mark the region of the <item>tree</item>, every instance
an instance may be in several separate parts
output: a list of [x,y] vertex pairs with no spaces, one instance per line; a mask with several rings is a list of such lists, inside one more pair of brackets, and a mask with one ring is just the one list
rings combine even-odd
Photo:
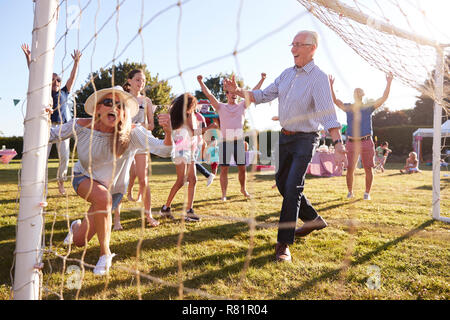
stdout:
[[[227,74],[219,73],[218,75],[209,77],[204,80],[206,87],[208,87],[211,92],[211,94],[215,96],[218,101],[225,103],[227,99],[224,91],[223,90],[223,80],[226,78],[231,78],[233,74]],[[198,100],[203,99],[207,99],[201,90],[196,90],[194,95]],[[236,81],[239,87],[244,87],[244,83],[242,79],[236,78]],[[244,129],[243,127],[244,132],[248,131],[250,128],[246,119],[245,118],[244,125]],[[246,86],[245,88],[247,89],[250,87]]]
[[385,107],[374,114],[372,119],[374,127],[387,127],[404,125],[408,125],[410,122],[410,115],[411,111],[409,110],[390,111],[389,109]]
[[[411,123],[415,125],[422,126],[433,126],[434,113],[433,112],[434,100],[427,95],[422,94],[415,103],[415,107],[411,119]],[[443,116],[446,116],[445,105],[448,113],[449,109],[450,101],[450,79],[448,75],[448,71],[450,67],[450,55],[446,55],[446,72],[444,78],[444,95],[443,99],[444,101]],[[426,80],[422,86],[424,88],[429,88],[429,90],[434,90],[434,85],[435,69],[431,75],[430,79]]]
[[[94,72],[89,76],[86,82],[76,93],[77,98],[76,113],[76,117],[82,118],[91,117],[84,112],[84,104],[87,99],[94,91],[94,85],[96,90],[118,85],[124,85],[126,82],[128,73],[134,69],[143,69],[147,80],[147,85],[144,93],[152,100],[153,105],[169,105],[172,99],[171,88],[166,81],[161,81],[158,79],[158,75],[154,76],[147,70],[146,64],[126,61],[124,62],[112,67]],[[155,129],[153,130],[153,134],[158,137],[162,138],[163,130],[159,125],[156,117],[162,110],[161,108],[157,108],[155,115]]]
[[[216,98],[217,100],[222,102],[226,102],[226,96],[224,91],[223,90],[223,80],[226,78],[231,78],[233,74],[227,74],[219,73],[219,74],[215,76],[211,76],[204,81],[205,84]],[[206,97],[201,90],[196,90],[194,95],[198,99],[206,99]],[[241,79],[236,79],[237,84],[241,87],[243,87],[243,80]]]

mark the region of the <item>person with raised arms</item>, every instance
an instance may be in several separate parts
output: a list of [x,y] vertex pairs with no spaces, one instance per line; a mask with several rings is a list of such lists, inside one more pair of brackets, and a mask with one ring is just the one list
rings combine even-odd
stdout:
[[203,92],[218,113],[220,122],[220,128],[222,139],[219,144],[220,172],[220,182],[222,193],[222,200],[227,201],[228,173],[232,155],[238,168],[238,177],[241,188],[241,192],[247,199],[252,196],[247,192],[246,183],[246,159],[245,150],[243,129],[245,117],[245,112],[247,108],[245,101],[236,103],[237,95],[224,89],[227,99],[227,103],[220,103],[211,93],[204,83],[202,75],[198,75],[197,78]]
[[[224,89],[231,94],[236,94],[255,104],[266,103],[278,98],[278,117],[282,127],[279,142],[279,146],[276,150],[278,162],[275,178],[277,187],[283,198],[278,230],[277,243],[275,247],[276,261],[292,261],[288,245],[293,244],[295,237],[303,237],[313,231],[325,228],[327,224],[314,208],[304,193],[305,176],[309,164],[319,143],[319,132],[323,129],[328,130],[334,142],[336,162],[342,162],[345,158],[345,148],[342,142],[340,131],[341,126],[337,119],[336,111],[332,99],[328,77],[315,63],[313,58],[318,46],[318,36],[316,32],[304,30],[298,33],[293,39],[291,52],[294,59],[294,66],[288,68],[271,84],[263,90],[248,91],[238,87],[234,78],[224,80]],[[298,217],[305,222],[300,228],[295,229]]]

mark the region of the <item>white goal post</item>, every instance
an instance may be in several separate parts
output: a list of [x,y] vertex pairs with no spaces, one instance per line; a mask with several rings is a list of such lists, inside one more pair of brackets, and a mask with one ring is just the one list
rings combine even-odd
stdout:
[[58,0],[35,0],[35,9],[32,39],[32,60],[30,64],[26,114],[24,126],[24,139],[20,187],[20,197],[19,212],[17,222],[17,233],[15,255],[15,273],[13,285],[13,299],[18,300],[36,300],[40,298],[40,278],[42,262],[42,237],[44,224],[43,209],[45,196],[46,172],[48,138],[48,114],[45,109],[49,106],[51,95],[51,82],[53,69],[54,49],[58,11]]

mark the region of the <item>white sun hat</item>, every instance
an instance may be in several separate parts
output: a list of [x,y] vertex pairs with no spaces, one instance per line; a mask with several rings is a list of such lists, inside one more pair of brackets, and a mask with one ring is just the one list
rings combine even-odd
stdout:
[[114,86],[114,87],[102,89],[95,92],[90,95],[84,104],[84,108],[86,113],[92,116],[96,105],[102,100],[104,96],[111,93],[119,97],[120,99],[130,111],[130,115],[132,119],[137,113],[139,109],[138,107],[138,103],[135,97],[129,93],[123,90],[122,86]]

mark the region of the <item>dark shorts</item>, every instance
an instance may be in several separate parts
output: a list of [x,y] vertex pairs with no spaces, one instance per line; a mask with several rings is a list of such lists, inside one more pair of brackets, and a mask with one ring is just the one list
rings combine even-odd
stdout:
[[224,141],[219,144],[219,164],[222,166],[230,166],[231,156],[234,160],[237,165],[246,165],[246,160],[244,140],[239,138],[239,140],[229,141]]
[[[74,173],[74,177],[72,183],[75,192],[77,192],[78,188],[82,181],[83,181],[86,179],[91,179],[87,176],[83,175],[80,173]],[[123,197],[123,194],[121,193],[116,193],[112,195],[112,210],[116,209],[120,203]]]

